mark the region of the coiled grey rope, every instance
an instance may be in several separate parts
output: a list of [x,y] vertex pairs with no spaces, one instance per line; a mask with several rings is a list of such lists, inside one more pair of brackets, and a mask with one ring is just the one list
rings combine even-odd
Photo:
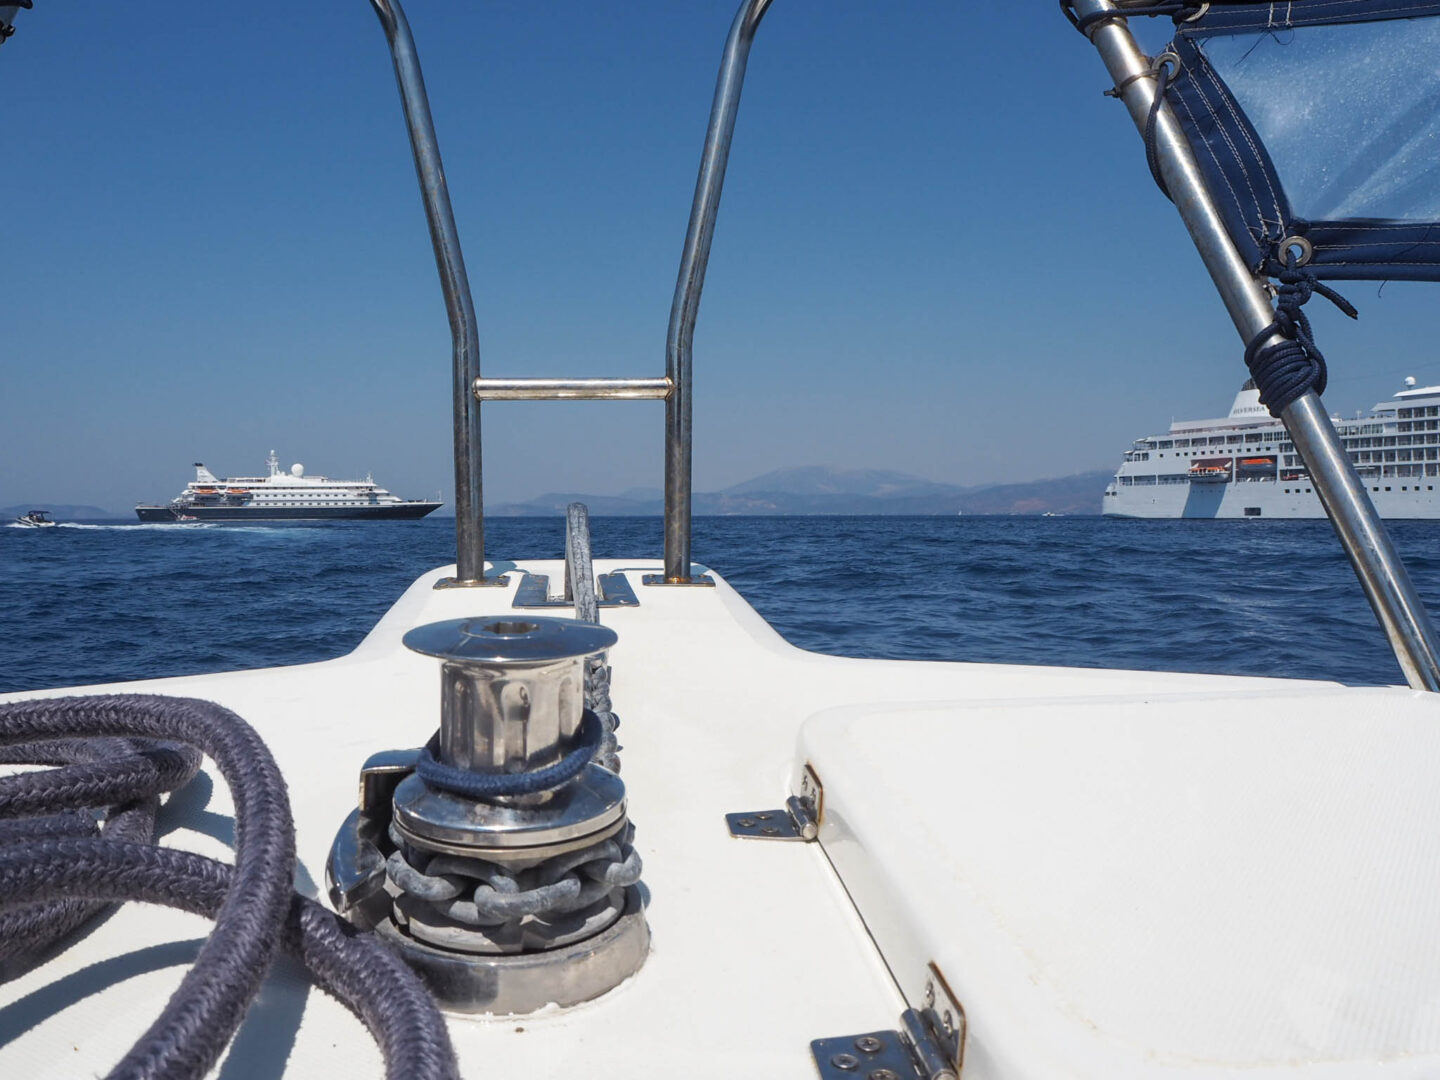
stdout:
[[[458,1074],[445,1026],[427,992],[403,964],[319,906],[293,894],[294,838],[284,781],[259,736],[234,713],[207,701],[146,695],[114,695],[34,700],[0,706],[0,754],[5,761],[80,762],[50,773],[29,773],[0,780],[0,816],[50,814],[0,831],[0,910],[35,919],[37,911],[58,910],[69,923],[76,903],[92,913],[95,904],[130,898],[168,904],[213,917],[217,926],[157,1020],[109,1075],[112,1080],[174,1080],[203,1076],[213,1065],[239,1024],[282,942],[299,956],[323,988],[335,994],[366,1023],[385,1052],[389,1076],[454,1080]],[[146,805],[198,764],[198,751],[212,757],[229,786],[235,806],[236,862],[234,868],[196,855],[114,837],[109,824],[100,837],[85,834],[81,811],[109,798],[142,792],[142,773],[161,786],[136,800]],[[104,757],[122,755],[114,780],[105,776]],[[114,742],[133,739],[164,740],[175,747]],[[80,739],[104,740],[85,757]],[[129,812],[123,805],[111,822]]]
[[[111,840],[149,841],[154,833],[159,794],[185,785],[199,769],[201,754],[193,748],[122,739],[36,741],[15,746],[0,745],[0,762],[58,766],[47,771],[0,779],[0,844],[53,836],[103,836]],[[65,896],[46,904],[0,911],[0,981],[32,968],[55,943],[104,910],[105,905]],[[102,830],[90,808],[110,808]]]

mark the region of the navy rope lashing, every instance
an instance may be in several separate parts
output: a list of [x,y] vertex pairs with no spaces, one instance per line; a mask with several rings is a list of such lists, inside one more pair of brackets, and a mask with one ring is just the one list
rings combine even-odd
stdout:
[[[1326,387],[1327,373],[1324,357],[1314,342],[1309,321],[1301,308],[1316,291],[1351,318],[1358,318],[1358,312],[1342,295],[1317,280],[1313,272],[1301,267],[1293,249],[1287,252],[1285,267],[1280,271],[1275,320],[1253,338],[1245,349],[1245,362],[1260,393],[1260,400],[1277,419],[1286,407],[1308,390],[1321,394]],[[1262,344],[1275,333],[1284,339],[1266,346]]]
[[606,730],[593,710],[585,709],[574,745],[559,762],[544,768],[527,772],[508,774],[475,773],[448,765],[438,760],[439,740],[438,732],[426,745],[416,763],[416,773],[428,784],[438,789],[474,798],[532,794],[556,788],[579,774],[593,758],[603,739]]
[[1171,80],[1171,63],[1178,64],[1178,59],[1171,53],[1166,53],[1157,58],[1153,67],[1156,82],[1154,96],[1148,114],[1143,137],[1146,153],[1147,164],[1155,182],[1165,197],[1174,202],[1161,172],[1155,137],[1157,120]]

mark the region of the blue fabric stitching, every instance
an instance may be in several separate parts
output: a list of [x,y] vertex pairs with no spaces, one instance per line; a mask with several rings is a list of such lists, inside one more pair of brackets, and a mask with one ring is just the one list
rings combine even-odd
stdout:
[[1308,5],[1297,15],[1294,10],[1294,0],[1289,0],[1283,20],[1277,20],[1274,3],[1265,4],[1263,15],[1256,4],[1255,17],[1247,19],[1244,11],[1216,7],[1195,21],[1180,28],[1178,34],[1189,37],[1200,37],[1258,29],[1285,29],[1330,23],[1376,21],[1400,18],[1425,17],[1440,14],[1440,3],[1423,0],[1386,7],[1367,7],[1364,0],[1301,0]]
[[[1250,205],[1254,207],[1260,224],[1260,229],[1258,233],[1252,228],[1247,226],[1258,246],[1265,248],[1268,235],[1260,209],[1260,199],[1254,185],[1245,162],[1241,159],[1236,146],[1199,79],[1191,80],[1198,95],[1211,117],[1215,129],[1224,141],[1230,153],[1230,157],[1239,168],[1251,196]],[[1221,166],[1217,156],[1216,163],[1230,188],[1232,197],[1237,206],[1244,206],[1229,179],[1228,171]]]
[[[1235,128],[1240,134],[1249,149],[1268,190],[1275,213],[1275,220],[1283,226],[1286,216],[1281,204],[1281,199],[1271,181],[1269,170],[1262,167],[1263,157],[1261,152],[1250,135],[1244,120],[1239,112],[1231,94],[1221,81],[1211,65],[1207,62],[1204,66],[1205,74],[1215,88],[1217,95],[1235,122]],[[1271,240],[1271,234],[1259,205],[1259,200],[1257,196],[1257,211],[1260,215],[1262,237],[1266,240]]]

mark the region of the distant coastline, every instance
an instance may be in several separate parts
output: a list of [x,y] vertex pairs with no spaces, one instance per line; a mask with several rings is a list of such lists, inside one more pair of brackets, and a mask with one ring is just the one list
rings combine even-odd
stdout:
[[[940,483],[904,473],[875,470],[841,470],[823,465],[778,470],[717,492],[696,492],[692,498],[693,513],[702,516],[801,516],[824,515],[902,516],[1009,515],[1099,515],[1104,490],[1114,471],[1099,470],[1062,477],[1015,483],[966,486]],[[523,502],[486,505],[488,515],[514,517],[563,515],[569,502],[584,501],[595,516],[657,516],[663,512],[663,495],[658,489],[628,491],[615,496],[580,493],[548,493]]]
[[[693,513],[702,516],[928,516],[983,515],[1099,515],[1104,489],[1114,472],[1098,470],[1068,476],[1024,482],[967,486],[934,482],[910,474],[878,470],[843,470],[822,465],[778,470],[716,492],[696,492],[692,498]],[[663,514],[663,495],[659,489],[634,489],[613,495],[553,491],[522,502],[486,503],[486,515],[501,517],[535,517],[563,515],[569,502],[584,501],[594,516],[647,517]],[[60,520],[131,520],[134,514],[88,505],[36,502],[0,507],[0,523],[34,509],[44,509]],[[435,517],[454,517],[447,505]]]

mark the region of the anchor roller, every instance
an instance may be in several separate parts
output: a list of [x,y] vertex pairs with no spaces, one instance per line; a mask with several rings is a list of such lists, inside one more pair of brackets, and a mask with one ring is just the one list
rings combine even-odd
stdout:
[[405,634],[405,646],[441,660],[441,727],[425,749],[377,753],[362,767],[359,805],[339,830],[327,868],[332,903],[346,918],[383,936],[424,977],[445,1008],[461,1012],[526,1013],[552,1004],[571,1005],[599,996],[639,969],[650,944],[639,883],[641,869],[620,777],[592,760],[605,732],[597,716],[585,709],[586,658],[609,650],[618,638],[609,628],[568,619],[487,617],[429,623]]

